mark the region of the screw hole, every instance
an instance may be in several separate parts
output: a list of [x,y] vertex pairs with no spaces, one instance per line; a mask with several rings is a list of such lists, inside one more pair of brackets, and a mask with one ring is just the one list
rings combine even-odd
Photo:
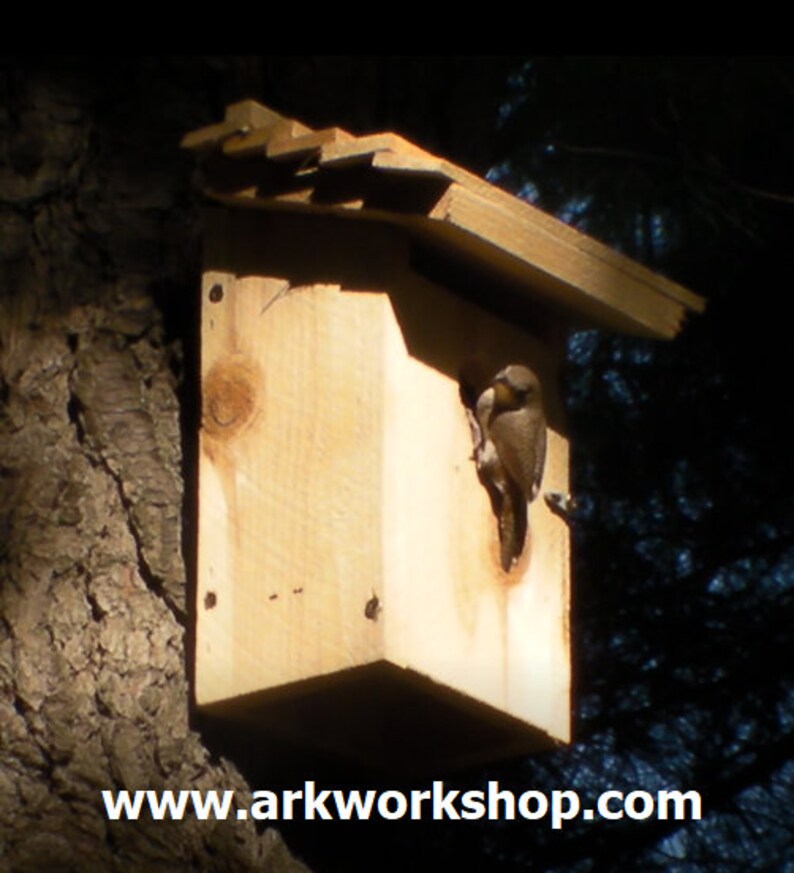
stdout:
[[365,603],[364,614],[366,618],[373,621],[377,620],[378,614],[381,608],[379,599],[376,594],[373,593],[372,597]]

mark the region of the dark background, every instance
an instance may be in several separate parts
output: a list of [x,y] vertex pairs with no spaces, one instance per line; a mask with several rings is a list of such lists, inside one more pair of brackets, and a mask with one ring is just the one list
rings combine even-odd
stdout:
[[42,871],[56,857],[63,869],[297,869],[274,835],[243,826],[107,824],[96,805],[100,787],[268,787],[269,756],[235,748],[221,730],[187,714],[184,640],[189,532],[180,522],[190,503],[195,429],[195,306],[199,275],[199,196],[192,157],[176,147],[183,132],[221,120],[225,104],[248,96],[315,128],[336,125],[358,134],[390,129],[487,177],[708,298],[708,307],[670,344],[587,332],[571,336],[566,381],[578,512],[573,523],[575,738],[572,747],[458,777],[466,788],[492,777],[517,790],[575,787],[591,803],[603,789],[696,788],[704,796],[702,821],[581,822],[553,832],[543,823],[297,824],[282,829],[291,850],[316,870],[402,870],[412,866],[468,870],[786,870],[793,866],[794,696],[791,637],[794,542],[790,329],[794,187],[794,61],[788,58],[344,57],[0,58],[0,521],[4,537],[0,585],[0,867]]

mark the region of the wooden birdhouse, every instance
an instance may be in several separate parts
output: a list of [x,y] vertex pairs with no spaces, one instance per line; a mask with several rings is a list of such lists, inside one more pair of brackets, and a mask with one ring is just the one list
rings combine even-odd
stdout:
[[[315,131],[248,100],[228,108],[224,122],[187,134],[182,144],[200,154],[206,194],[217,204],[206,213],[201,315],[202,424],[200,436],[195,691],[198,707],[258,724],[300,742],[383,767],[431,771],[540,749],[570,740],[569,533],[565,512],[569,446],[557,377],[571,326],[592,326],[658,338],[673,338],[688,310],[701,311],[703,300],[464,170],[392,134],[356,137],[337,128]],[[525,367],[536,374],[545,422],[545,461],[537,495],[523,487],[525,521],[517,548],[505,555],[507,516],[500,477],[485,470],[482,398],[509,365]]]

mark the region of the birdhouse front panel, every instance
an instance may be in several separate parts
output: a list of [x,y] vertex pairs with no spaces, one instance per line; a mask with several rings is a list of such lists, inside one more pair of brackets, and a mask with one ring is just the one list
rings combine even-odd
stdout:
[[568,494],[568,450],[556,386],[558,352],[437,284],[410,273],[395,279],[390,296],[396,314],[386,351],[387,394],[384,437],[386,458],[384,498],[385,653],[388,660],[537,728],[559,740],[570,737],[568,612],[569,606],[569,541],[567,523],[538,498],[530,504],[528,541],[517,561],[506,571],[500,564],[500,537],[492,506],[476,471],[471,430],[462,398],[460,374],[474,367],[487,379],[513,360],[531,363],[543,376],[551,416],[542,489]]

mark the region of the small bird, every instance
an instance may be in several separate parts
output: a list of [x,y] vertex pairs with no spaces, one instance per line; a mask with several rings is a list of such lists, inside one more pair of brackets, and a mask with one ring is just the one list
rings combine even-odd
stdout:
[[476,401],[475,416],[479,431],[475,455],[479,475],[489,492],[499,525],[501,566],[507,572],[522,552],[527,533],[527,504],[536,498],[540,488],[546,454],[546,423],[543,408],[540,382],[534,372],[522,365],[512,364],[499,371]]

